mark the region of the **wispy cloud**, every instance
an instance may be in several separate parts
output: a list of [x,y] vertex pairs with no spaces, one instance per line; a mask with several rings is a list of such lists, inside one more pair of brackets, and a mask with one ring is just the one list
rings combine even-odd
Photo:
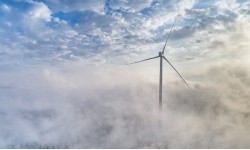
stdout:
[[[158,47],[163,44],[172,22],[175,16],[181,14],[182,17],[177,21],[177,25],[174,30],[170,44],[168,49],[176,49],[176,54],[179,50],[174,47],[180,47],[180,43],[184,44],[188,51],[197,48],[201,53],[203,45],[214,45],[205,38],[218,35],[222,34],[234,28],[239,21],[247,20],[248,16],[246,9],[248,5],[242,2],[233,1],[229,3],[206,1],[180,1],[149,1],[140,5],[134,2],[120,1],[100,1],[96,2],[92,1],[76,1],[69,6],[68,1],[49,1],[37,2],[39,1],[1,3],[2,12],[4,16],[1,20],[6,23],[1,25],[3,30],[1,32],[2,37],[1,44],[4,48],[2,52],[8,55],[11,51],[17,54],[12,57],[18,58],[33,55],[36,62],[39,57],[43,62],[58,61],[72,61],[75,56],[79,58],[75,60],[84,60],[89,58],[85,54],[96,54],[104,59],[111,55],[120,57],[125,54],[152,51],[160,48]],[[207,41],[198,44],[194,47],[190,42],[197,41]],[[11,11],[12,7],[17,9],[15,12]],[[26,7],[18,7],[19,3]],[[14,60],[9,59],[9,63]],[[158,46],[152,47],[153,44]]]

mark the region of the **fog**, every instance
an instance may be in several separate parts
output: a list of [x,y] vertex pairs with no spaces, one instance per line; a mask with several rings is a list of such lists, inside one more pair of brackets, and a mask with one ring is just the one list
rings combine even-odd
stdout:
[[196,76],[200,81],[186,80],[190,85],[189,89],[177,78],[167,78],[164,74],[162,126],[159,126],[158,99],[158,76],[147,75],[129,68],[110,66],[100,66],[92,67],[81,65],[76,65],[49,67],[22,67],[22,69],[15,69],[2,72],[0,76],[0,97],[1,101],[0,108],[0,148],[7,148],[120,148],[249,148],[250,105],[249,100],[250,95],[249,87],[250,75],[248,70],[240,65],[221,64],[207,67],[206,71]]

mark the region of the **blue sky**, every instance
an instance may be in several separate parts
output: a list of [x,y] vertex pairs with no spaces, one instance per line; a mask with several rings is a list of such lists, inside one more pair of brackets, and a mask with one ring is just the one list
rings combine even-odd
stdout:
[[238,24],[248,25],[249,11],[249,2],[232,0],[228,1],[176,0],[165,1],[157,0],[136,1],[118,0],[86,0],[82,1],[78,0],[73,1],[61,0],[63,1],[35,0],[15,0],[11,1],[7,0],[0,1],[1,24],[0,25],[1,64],[11,65],[16,64],[58,63],[65,62],[73,62],[78,61],[88,63],[111,63],[116,62],[120,64],[143,58],[143,54],[152,53],[160,51],[166,38],[172,22],[177,15],[181,16],[177,21],[175,28],[167,48],[167,56],[174,59],[177,57],[184,60],[189,59],[210,59],[216,57],[222,57],[222,55],[231,55],[225,52],[221,53],[219,49],[220,37],[224,36],[225,31],[233,34],[233,31],[238,32]]
[[[249,148],[250,106],[249,102],[250,76],[249,66],[250,62],[250,1],[244,0],[0,0],[0,128],[0,148],[60,148],[157,148],[161,146],[172,148]],[[158,146],[158,113],[159,61],[154,60],[132,65],[125,64],[157,55],[162,49],[175,16],[179,16],[165,51],[165,55],[182,75],[191,87],[187,89],[175,72],[165,63],[163,77],[163,108],[162,127],[163,144]]]

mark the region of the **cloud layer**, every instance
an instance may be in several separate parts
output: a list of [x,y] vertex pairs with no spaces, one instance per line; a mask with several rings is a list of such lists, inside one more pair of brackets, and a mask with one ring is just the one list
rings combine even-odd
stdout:
[[136,73],[132,75],[127,68],[119,68],[112,66],[106,66],[91,68],[71,65],[71,66],[45,68],[41,67],[32,70],[18,71],[18,76],[11,73],[1,74],[1,83],[7,85],[1,87],[1,110],[0,114],[1,124],[0,146],[3,148],[43,148],[45,147],[66,148],[158,148],[162,147],[169,148],[249,148],[248,128],[249,126],[249,86],[248,82],[250,78],[249,71],[239,65],[228,65],[212,66],[207,71],[206,75],[199,75],[202,80],[210,82],[192,83],[190,89],[186,88],[179,80],[164,80],[164,93],[162,123],[162,128],[159,130],[158,117],[158,78],[149,78],[140,74]]
[[221,44],[214,43],[213,39],[218,36],[228,36],[227,32],[232,32],[240,29],[239,24],[243,23],[248,26],[249,15],[248,11],[249,3],[241,1],[231,0],[230,2],[218,1],[181,0],[161,1],[162,0],[137,2],[117,0],[77,1],[72,2],[66,1],[47,1],[31,0],[29,1],[5,1],[0,3],[1,13],[3,17],[1,17],[1,44],[2,63],[8,64],[25,63],[47,63],[79,61],[93,64],[93,60],[100,63],[117,61],[119,63],[127,62],[132,58],[146,52],[156,52],[161,49],[174,19],[178,15],[182,16],[178,20],[173,32],[171,40],[167,48],[167,53],[173,57],[191,57],[193,58],[221,56],[217,51],[210,50],[212,46]]

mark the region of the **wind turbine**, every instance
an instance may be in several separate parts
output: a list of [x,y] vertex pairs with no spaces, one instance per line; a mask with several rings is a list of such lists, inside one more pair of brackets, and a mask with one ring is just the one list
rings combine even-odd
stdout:
[[170,36],[175,23],[178,17],[179,16],[177,16],[174,21],[172,25],[166,41],[164,45],[163,50],[159,52],[158,56],[150,58],[149,58],[142,60],[131,63],[130,64],[140,63],[141,62],[153,59],[160,58],[160,69],[159,86],[159,110],[161,114],[162,111],[162,82],[163,76],[162,78],[163,70],[163,59],[171,66],[183,81],[187,86],[188,87],[189,87],[187,83],[181,75],[175,68],[168,60],[164,55],[165,48],[169,39]]

